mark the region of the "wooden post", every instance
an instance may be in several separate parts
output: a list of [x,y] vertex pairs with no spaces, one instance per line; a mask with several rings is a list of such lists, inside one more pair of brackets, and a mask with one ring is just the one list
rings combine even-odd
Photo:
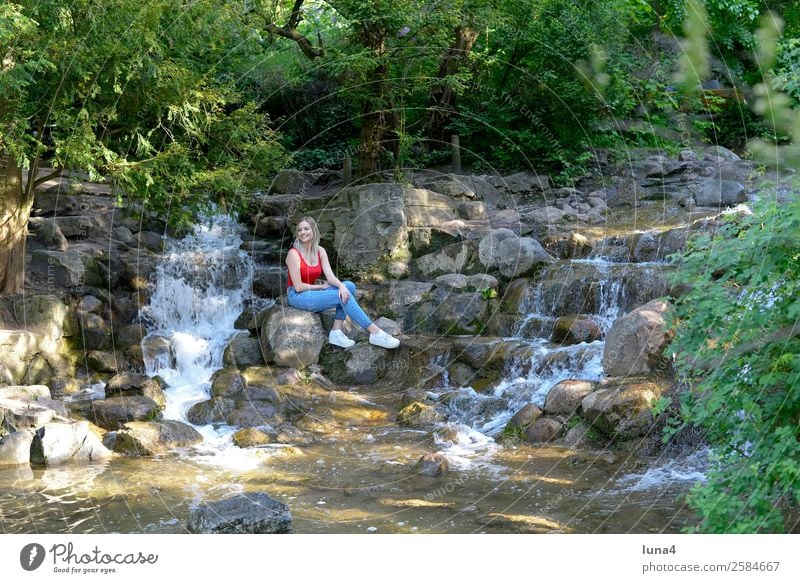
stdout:
[[345,186],[349,185],[352,181],[352,159],[348,156],[343,159],[342,175],[342,179]]
[[452,161],[452,171],[457,174],[461,174],[460,140],[459,135],[451,135]]

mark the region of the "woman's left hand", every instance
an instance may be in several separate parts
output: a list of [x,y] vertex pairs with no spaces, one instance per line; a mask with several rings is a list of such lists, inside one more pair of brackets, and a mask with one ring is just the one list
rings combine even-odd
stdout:
[[346,303],[349,299],[350,295],[349,291],[346,286],[342,285],[338,288],[339,290],[338,295],[340,299],[343,303]]

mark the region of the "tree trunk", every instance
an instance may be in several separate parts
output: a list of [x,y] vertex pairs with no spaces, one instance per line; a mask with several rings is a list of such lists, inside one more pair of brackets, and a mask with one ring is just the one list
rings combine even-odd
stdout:
[[[449,137],[445,135],[445,129],[455,109],[456,94],[447,82],[440,82],[433,85],[431,90],[430,109],[426,132],[429,141],[433,147],[441,146],[445,143],[449,144]],[[443,81],[446,77],[456,74],[461,65],[465,63],[473,46],[479,35],[478,31],[467,25],[456,27],[454,42],[446,53],[440,65],[437,78]]]
[[375,108],[370,107],[372,103],[367,103],[362,118],[359,149],[359,161],[358,176],[362,178],[371,176],[380,171],[380,154],[382,147],[381,143],[383,134],[383,116],[382,111],[368,111]]
[[21,292],[24,283],[25,247],[28,221],[33,201],[33,188],[23,189],[21,170],[12,155],[0,154],[0,294]]

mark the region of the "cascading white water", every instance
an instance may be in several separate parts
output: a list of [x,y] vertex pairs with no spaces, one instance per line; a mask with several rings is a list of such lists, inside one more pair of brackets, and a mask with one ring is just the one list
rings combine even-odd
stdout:
[[[151,376],[160,375],[169,386],[164,418],[187,422],[186,413],[192,404],[208,399],[211,375],[221,367],[224,348],[235,332],[234,323],[243,310],[251,286],[254,269],[251,257],[241,249],[241,227],[229,216],[215,216],[196,226],[193,233],[175,244],[157,265],[155,288],[148,306],[142,309],[141,316],[149,332],[143,341],[146,371]],[[170,350],[148,350],[148,346],[155,339]],[[200,429],[207,439],[219,436],[210,426]]]

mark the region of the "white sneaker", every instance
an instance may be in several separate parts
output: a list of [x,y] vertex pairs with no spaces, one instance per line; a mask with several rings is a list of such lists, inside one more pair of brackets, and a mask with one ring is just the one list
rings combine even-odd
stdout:
[[329,342],[330,344],[344,348],[349,348],[353,347],[356,343],[352,340],[347,337],[341,330],[331,330],[329,334]]
[[393,349],[398,347],[400,343],[398,339],[381,330],[378,333],[370,334],[369,340],[370,344],[389,349]]

